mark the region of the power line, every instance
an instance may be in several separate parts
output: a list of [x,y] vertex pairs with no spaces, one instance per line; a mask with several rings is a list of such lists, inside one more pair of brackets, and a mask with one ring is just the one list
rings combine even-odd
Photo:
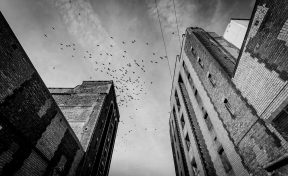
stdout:
[[181,42],[179,29],[177,15],[175,4],[174,0],[172,0],[173,2],[174,9],[174,13],[176,21],[177,28],[178,34],[178,36],[180,48],[181,50]]
[[162,37],[163,42],[166,56],[167,62],[169,67],[169,71],[171,79],[172,79],[172,77],[170,65],[168,57],[166,44],[165,41],[163,32],[161,23],[160,18],[160,17],[157,4],[157,0],[155,0],[155,3],[157,11],[159,23],[161,31]]

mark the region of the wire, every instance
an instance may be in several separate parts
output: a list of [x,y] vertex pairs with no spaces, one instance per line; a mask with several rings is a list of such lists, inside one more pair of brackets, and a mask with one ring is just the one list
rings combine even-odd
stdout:
[[181,42],[179,29],[177,15],[175,4],[174,0],[172,0],[173,2],[174,9],[174,13],[176,21],[177,28],[178,34],[178,36],[180,48],[181,50]]
[[161,31],[162,37],[163,42],[166,56],[165,59],[166,57],[169,68],[169,71],[171,79],[172,79],[172,77],[170,65],[168,57],[166,44],[165,41],[163,32],[161,23],[160,18],[160,17],[157,4],[157,0],[155,0],[155,3],[157,11],[159,23]]

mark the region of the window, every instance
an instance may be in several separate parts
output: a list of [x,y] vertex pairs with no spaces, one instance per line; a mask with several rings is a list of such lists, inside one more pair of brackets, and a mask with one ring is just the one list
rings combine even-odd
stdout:
[[192,45],[190,49],[192,54],[195,55],[196,55],[195,49],[193,47]]
[[223,147],[221,145],[218,150],[218,153],[220,157],[222,163],[225,171],[227,173],[232,170],[232,168],[231,164],[230,164],[225,152],[224,151]]
[[198,172],[197,164],[194,157],[193,158],[191,162],[193,174],[196,176],[199,175],[199,170]]
[[180,105],[179,97],[178,96],[177,91],[175,91],[175,96],[176,102],[178,109],[179,112],[181,106]]
[[272,121],[272,123],[273,125],[282,136],[284,139],[288,140],[288,104]]
[[191,144],[190,141],[188,134],[186,134],[185,141],[188,151],[189,151],[190,145]]
[[197,61],[201,68],[203,69],[204,68],[204,64],[201,58],[198,56]]
[[194,83],[190,74],[191,73],[187,73],[187,78],[189,83],[193,90],[194,90]]
[[206,123],[209,130],[211,130],[213,127],[212,123],[209,117],[207,112],[205,112],[204,117]]
[[176,142],[176,136],[177,135],[173,134],[175,142]]
[[217,86],[216,85],[216,83],[215,79],[213,79],[211,74],[208,72],[207,75],[207,77],[213,87]]
[[224,100],[224,104],[226,108],[229,112],[229,113],[233,115],[233,112],[232,107],[226,98]]
[[183,129],[185,125],[185,121],[183,115],[182,115],[180,120],[181,122],[182,129]]

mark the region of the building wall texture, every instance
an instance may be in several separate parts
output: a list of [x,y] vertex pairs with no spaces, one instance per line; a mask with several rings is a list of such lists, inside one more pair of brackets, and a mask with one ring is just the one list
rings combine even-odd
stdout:
[[2,14],[0,14],[0,73],[0,166],[0,175],[49,175],[53,174],[70,175],[76,175],[76,170],[82,157],[84,152],[82,146],[43,82],[23,49],[4,18]]
[[[181,126],[182,114],[186,126],[180,131],[183,136],[182,140],[184,144],[188,135],[191,143],[190,147],[184,147],[186,160],[190,169],[195,170],[191,164],[195,159],[197,173],[193,172],[188,174],[193,175],[213,175],[287,175],[287,141],[274,126],[271,122],[287,104],[287,88],[285,74],[285,50],[287,46],[285,41],[287,2],[281,1],[256,1],[256,3],[239,56],[235,56],[227,46],[224,39],[210,32],[209,33],[200,28],[187,28],[183,48],[180,56],[176,61],[171,99],[171,109],[181,106],[180,113],[175,115],[178,119],[178,125]],[[184,110],[182,106],[192,107]],[[207,149],[209,156],[204,155]],[[176,91],[179,98],[174,95]],[[204,140],[204,145],[199,143]],[[211,165],[210,169],[206,165]]]
[[[254,8],[248,30],[242,47],[242,51],[238,59],[233,80],[237,88],[250,105],[254,107],[259,117],[264,121],[266,125],[281,141],[284,147],[288,150],[288,143],[287,145],[288,135],[287,126],[285,126],[285,120],[280,123],[279,119],[276,125],[275,122],[279,116],[281,111],[288,105],[288,96],[287,73],[288,69],[287,64],[287,54],[288,56],[287,41],[288,32],[287,24],[288,14],[287,9],[288,5],[287,1],[274,1],[258,0]],[[283,126],[280,129],[279,126]]]
[[108,175],[114,146],[119,119],[119,113],[116,101],[114,86],[112,81],[85,81],[80,85],[79,85],[74,88],[50,88],[49,90],[53,96],[72,128],[75,132],[80,142],[84,149],[85,154],[81,164],[82,169],[79,169],[79,175]]

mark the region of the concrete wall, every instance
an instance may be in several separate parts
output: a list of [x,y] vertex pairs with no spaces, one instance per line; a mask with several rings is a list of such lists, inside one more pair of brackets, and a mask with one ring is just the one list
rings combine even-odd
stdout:
[[83,155],[83,149],[79,141],[60,110],[23,49],[7,23],[1,13],[0,16],[0,75],[0,117],[0,175],[48,175],[52,172],[60,172],[64,175],[76,175],[76,170]]
[[249,20],[243,20],[239,19],[237,20],[231,19],[229,23],[226,28],[224,33],[223,36],[227,41],[231,43],[239,49],[240,49],[244,40],[245,35],[248,27]]

